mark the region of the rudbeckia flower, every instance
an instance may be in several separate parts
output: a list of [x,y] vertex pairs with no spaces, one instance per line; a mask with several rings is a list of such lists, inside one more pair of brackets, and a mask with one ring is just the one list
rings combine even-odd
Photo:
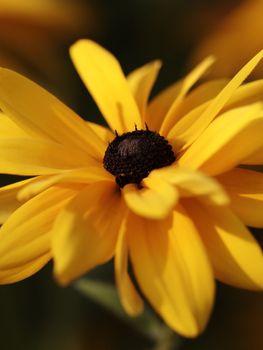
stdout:
[[246,64],[232,80],[208,81],[193,90],[193,86],[214,61],[212,57],[207,58],[183,79],[164,90],[148,103],[148,98],[160,66],[159,60],[152,62],[132,72],[126,79],[117,60],[107,51],[92,41],[82,39],[71,47],[71,56],[78,72],[95,100],[109,127],[109,129],[83,120],[48,92],[17,73],[4,69],[0,69],[0,106],[3,112],[0,123],[0,173],[32,176],[28,179],[0,188],[0,212],[3,225],[0,231],[0,281],[3,285],[24,279],[36,272],[52,258],[56,279],[64,286],[99,265],[114,258],[116,282],[122,305],[132,317],[143,311],[143,301],[129,274],[128,265],[130,260],[135,279],[143,295],[157,312],[172,329],[185,336],[194,337],[203,330],[209,317],[214,300],[215,278],[231,285],[252,290],[261,290],[263,286],[263,257],[259,246],[245,225],[263,227],[263,174],[247,169],[242,164],[263,164],[263,107],[262,103],[263,81],[258,81],[240,86],[263,56],[263,50]]

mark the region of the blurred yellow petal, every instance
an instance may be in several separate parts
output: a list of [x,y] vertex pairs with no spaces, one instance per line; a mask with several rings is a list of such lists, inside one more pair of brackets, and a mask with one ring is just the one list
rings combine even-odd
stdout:
[[156,177],[161,178],[167,182],[175,186],[179,192],[180,197],[197,197],[202,200],[212,205],[225,205],[229,203],[229,199],[222,186],[216,181],[212,178],[207,176],[200,172],[185,168],[175,166],[171,166],[160,169],[155,170],[151,172],[150,177]]
[[156,178],[152,178],[148,177],[143,180],[143,184],[147,187],[140,188],[135,184],[129,184],[125,186],[122,190],[123,195],[127,205],[132,211],[140,216],[153,219],[161,219],[167,216],[175,205],[178,199],[178,193],[175,187],[160,179]]
[[140,296],[136,290],[131,279],[130,278],[128,272],[128,251],[126,234],[127,228],[127,217],[125,217],[122,222],[116,247],[115,258],[115,273],[117,286],[120,297],[121,302],[126,312],[131,316],[136,316],[143,312],[143,302]]
[[178,121],[177,113],[177,109],[178,109],[181,103],[189,91],[192,87],[208,69],[214,62],[215,58],[213,56],[209,56],[204,60],[196,67],[182,80],[181,84],[181,88],[179,92],[169,109],[162,123],[160,130],[161,134],[166,136],[175,123]]
[[85,166],[92,165],[91,161],[87,158],[83,157],[82,153],[78,153],[73,150],[69,152],[60,145],[54,142],[42,139],[24,138],[0,138],[0,172],[19,175],[44,175],[57,173],[62,171]]
[[249,226],[256,227],[263,227],[263,174],[258,172],[249,170],[241,169],[236,168],[227,173],[221,175],[217,177],[218,181],[223,185],[227,192],[230,197],[230,206],[244,224]]
[[[263,57],[263,50],[262,50],[246,64],[212,101],[207,105],[205,109],[193,123],[189,127],[184,129],[184,132],[177,136],[183,139],[183,148],[185,149],[195,141],[204,131],[208,126],[214,119],[230,99],[233,95],[237,89],[248,76],[260,61]],[[180,126],[180,130],[182,130],[182,127],[179,123],[185,124],[185,121],[183,117],[178,124],[171,131],[168,136],[170,138],[175,137],[176,133],[176,129]]]
[[[263,39],[262,24],[263,3],[262,0],[246,0],[238,2],[234,2],[235,7],[230,11],[226,12],[226,16],[218,20],[218,24],[214,30],[210,30],[208,34],[198,46],[193,56],[193,61],[197,62],[211,52],[218,58],[213,70],[210,72],[209,77],[230,76],[252,56],[256,52],[262,48]],[[256,76],[262,76],[262,67],[258,67],[253,75]]]
[[53,188],[38,196],[32,199],[23,205],[13,213],[0,229],[0,284],[12,283],[26,278],[32,275],[45,265],[51,257],[50,250],[50,235],[52,226],[55,218],[59,211],[76,191],[69,189],[57,189]]
[[135,70],[127,76],[127,80],[132,93],[136,101],[143,120],[145,120],[145,115],[148,99],[152,88],[154,84],[161,66],[161,63],[158,59],[141,67]]
[[40,193],[50,187],[59,184],[71,183],[88,184],[95,182],[102,181],[114,182],[114,178],[105,170],[101,167],[90,167],[88,168],[78,169],[64,172],[59,174],[53,175],[46,177],[39,177],[25,185],[18,191],[17,196],[18,200],[24,201]]
[[123,213],[121,209],[122,204],[119,191],[116,188],[115,184],[104,182],[100,182],[86,187],[75,197],[70,202],[59,214],[54,225],[52,235],[52,253],[54,257],[54,272],[56,277],[60,284],[65,285],[72,281],[96,266],[102,264],[111,259],[115,251],[117,237],[120,226]]
[[224,108],[223,106],[222,112],[231,109],[254,103],[261,101],[262,103],[263,99],[263,80],[257,80],[240,86],[235,92],[226,104]]
[[217,96],[216,95],[228,84],[229,80],[225,79],[221,79],[219,80],[214,80],[205,82],[193,89],[182,101],[178,107],[176,113],[177,122],[184,116],[197,107]]
[[214,283],[211,268],[201,241],[195,228],[187,216],[182,208],[177,207],[175,213],[165,220],[159,221],[151,221],[135,216],[131,216],[129,223],[129,232],[128,239],[132,264],[136,278],[144,294],[156,311],[172,329],[184,336],[191,337],[195,336],[203,330],[206,324],[210,314],[213,302],[214,294]]
[[209,126],[197,140],[186,151],[178,161],[181,166],[200,170],[210,175],[218,175],[229,170],[239,164],[251,154],[253,154],[258,148],[262,146],[263,140],[262,136],[263,124],[262,106],[261,103],[234,109],[227,112],[215,120]]
[[94,133],[84,121],[55,97],[33,82],[19,74],[7,69],[0,68],[0,108],[17,124],[29,134],[35,137],[48,139],[62,144],[70,148],[78,149],[80,151],[84,151],[87,157],[102,158],[105,146],[101,139]]
[[130,90],[127,81],[117,60],[112,54],[94,42],[89,40],[80,40],[72,46],[70,51],[72,59],[79,74],[86,86],[96,102],[101,112],[108,123],[112,130],[117,130],[120,134],[126,131],[133,130],[135,123],[140,130],[142,126],[141,117],[138,108]]
[[215,276],[221,281],[237,287],[254,290],[261,290],[263,287],[263,255],[260,247],[248,230],[236,216],[226,207],[202,206],[193,200],[189,200],[186,208],[189,214],[193,219],[196,225],[206,247],[208,254],[213,265]]
[[37,178],[32,178],[34,179],[29,179],[21,181],[8,185],[4,186],[0,188],[0,224],[3,224],[10,215],[20,206],[21,206],[22,202],[18,200],[17,196],[19,191],[25,186],[37,180]]

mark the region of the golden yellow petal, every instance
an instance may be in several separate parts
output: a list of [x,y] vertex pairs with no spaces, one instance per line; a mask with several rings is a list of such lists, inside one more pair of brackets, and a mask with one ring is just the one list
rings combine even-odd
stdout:
[[184,336],[193,337],[199,334],[204,329],[210,314],[213,303],[214,293],[214,283],[211,268],[201,241],[195,228],[187,216],[182,208],[177,207],[173,214],[166,219],[161,221],[152,221],[141,218],[137,216],[132,216],[128,223],[129,234],[128,239],[132,264],[136,278],[142,291],[155,310],[173,330]]
[[256,241],[241,221],[226,207],[204,206],[194,200],[190,200],[185,206],[190,216],[194,221],[202,238],[213,266],[216,278],[223,282],[237,287],[254,290],[261,290],[263,287],[263,255],[261,249]]
[[0,284],[12,283],[26,278],[39,270],[50,258],[50,236],[52,225],[57,214],[66,203],[76,192],[71,189],[58,189],[52,188],[24,204],[13,213],[0,229],[0,238],[1,242],[0,249]]
[[154,84],[161,66],[161,63],[158,59],[145,65],[137,69],[130,73],[127,77],[128,84],[137,104],[142,117],[142,121],[145,121],[145,116],[146,108],[149,96],[152,88]]
[[192,87],[208,69],[214,62],[215,58],[213,56],[209,56],[204,60],[196,67],[182,80],[181,84],[181,88],[179,92],[169,109],[165,117],[160,129],[161,134],[166,136],[174,125],[178,120],[177,111],[181,103],[189,91]]
[[190,169],[178,167],[179,166],[171,166],[163,168],[154,170],[150,175],[150,177],[155,177],[160,178],[171,184],[175,186],[179,192],[180,197],[198,197],[199,199],[211,204],[212,205],[225,205],[229,203],[229,199],[222,186],[215,180],[198,171],[194,171]]
[[24,201],[40,193],[48,188],[57,184],[61,184],[62,185],[66,183],[76,183],[85,185],[96,182],[103,181],[114,182],[114,177],[109,173],[101,167],[90,167],[88,168],[78,169],[64,172],[59,174],[53,175],[46,177],[40,177],[35,181],[27,184],[22,187],[17,193],[17,197],[20,201]]
[[48,139],[62,144],[70,149],[75,149],[84,152],[92,157],[101,159],[105,148],[104,144],[89,127],[84,121],[58,99],[36,84],[28,79],[17,73],[7,69],[0,68],[0,108],[19,126],[29,134],[35,137]]
[[143,302],[140,296],[136,290],[134,285],[128,274],[128,251],[126,233],[127,235],[127,217],[128,216],[124,217],[120,228],[115,254],[115,261],[114,259],[115,266],[115,270],[116,282],[121,302],[126,312],[131,316],[136,316],[142,313],[143,309]]
[[[187,115],[187,123],[183,131],[183,126],[185,123],[184,118],[179,121],[182,123],[181,127],[175,126],[181,130],[182,130],[180,136],[183,140],[183,149],[185,149],[195,141],[199,137],[218,114],[224,107],[237,90],[238,88],[256,66],[263,57],[263,50],[262,50],[244,66],[228,84],[222,90],[212,101],[205,106],[206,107],[198,117],[195,121]],[[168,138],[172,138],[176,137],[175,130],[173,130],[169,133]],[[194,122],[189,125],[189,119]],[[187,124],[190,127],[186,127]]]
[[223,185],[227,192],[230,198],[230,207],[237,215],[245,225],[256,227],[263,227],[263,174],[258,172],[249,170],[241,169],[236,168],[228,172],[217,177],[217,180]]
[[178,199],[178,193],[175,187],[169,184],[164,180],[149,176],[143,180],[142,184],[147,187],[139,188],[134,184],[129,184],[125,186],[122,190],[123,195],[126,203],[129,208],[135,213],[140,216],[153,219],[161,219],[167,216],[175,205]]
[[98,106],[105,119],[113,131],[117,130],[120,134],[126,131],[133,130],[135,123],[139,129],[142,127],[141,117],[138,108],[129,88],[127,81],[117,60],[112,54],[94,42],[89,40],[80,40],[71,47],[70,52],[73,62],[79,74]]
[[263,127],[262,105],[260,103],[234,109],[225,113],[218,118],[214,120],[198,139],[190,146],[178,161],[180,166],[195,169],[199,169],[210,175],[218,175],[231,169],[239,164],[251,154],[255,152],[263,143],[262,133]]
[[24,138],[2,138],[0,140],[0,172],[19,175],[44,175],[58,173],[62,171],[93,165],[99,164],[94,160],[87,158],[81,153],[66,149],[62,146],[52,141],[42,139]]
[[3,224],[7,219],[17,208],[23,204],[17,197],[19,192],[23,187],[28,185],[38,180],[39,178],[37,177],[35,178],[29,179],[21,181],[8,185],[4,186],[0,188],[0,224]]
[[111,130],[105,127],[95,123],[91,122],[87,122],[89,126],[94,132],[95,133],[105,142],[105,151],[110,141],[111,142],[115,137],[115,136]]
[[86,187],[75,197],[70,202],[60,213],[57,218],[54,225],[52,235],[52,251],[54,258],[54,272],[56,277],[60,284],[65,285],[72,281],[96,266],[106,262],[114,256],[117,238],[123,214],[121,196],[115,184],[100,182]]

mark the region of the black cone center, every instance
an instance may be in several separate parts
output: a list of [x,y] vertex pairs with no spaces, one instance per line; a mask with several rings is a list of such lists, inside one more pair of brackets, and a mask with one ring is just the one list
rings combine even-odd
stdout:
[[170,165],[175,161],[175,156],[171,146],[165,138],[157,133],[149,130],[135,130],[135,131],[122,134],[121,136],[117,135],[113,141],[109,145],[104,156],[103,162],[105,169],[115,176],[117,184],[122,188],[127,184],[132,183],[140,184],[143,178],[147,177],[152,170]]

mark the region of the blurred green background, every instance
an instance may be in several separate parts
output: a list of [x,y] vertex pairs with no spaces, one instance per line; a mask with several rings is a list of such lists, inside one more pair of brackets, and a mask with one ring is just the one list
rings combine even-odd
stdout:
[[[209,77],[231,76],[257,51],[263,47],[263,0],[129,0],[123,1],[111,0],[0,0],[0,65],[11,68],[30,77],[58,96],[82,116],[102,123],[102,119],[94,103],[78,77],[68,56],[68,47],[79,38],[90,38],[97,41],[111,51],[119,58],[125,73],[155,58],[160,58],[164,64],[154,92],[181,77],[197,62],[210,53],[215,53],[219,59]],[[85,297],[73,287],[63,288],[58,287],[52,277],[52,266],[49,265],[35,276],[14,285],[0,287],[0,350],[114,350],[153,349],[154,345],[150,340],[103,308]],[[204,334],[194,340],[181,339],[179,349],[184,350],[233,350],[263,350],[263,295],[240,290],[218,284],[216,304],[208,327]],[[102,270],[91,273],[93,277],[103,276],[112,279],[112,267],[111,263]],[[263,77],[263,63],[254,73],[253,78]],[[11,178],[1,177],[2,184],[8,182]],[[255,233],[262,243],[261,231]]]

